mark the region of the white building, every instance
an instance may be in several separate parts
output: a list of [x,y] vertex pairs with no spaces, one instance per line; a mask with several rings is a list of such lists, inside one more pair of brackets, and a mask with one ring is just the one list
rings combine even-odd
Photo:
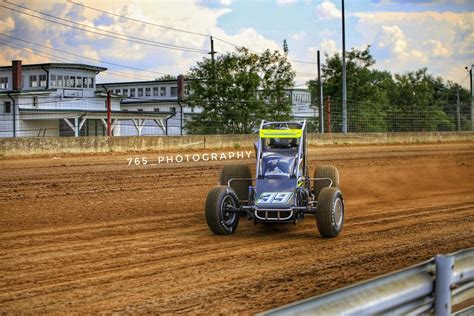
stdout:
[[[130,111],[146,113],[166,113],[168,116],[165,120],[167,135],[177,135],[184,134],[182,127],[184,127],[188,119],[196,114],[201,113],[202,109],[198,107],[192,108],[187,105],[184,99],[180,102],[179,93],[179,79],[175,80],[161,80],[130,82],[121,82],[98,84],[104,91],[112,91],[114,95],[122,97],[121,102],[121,109],[124,111]],[[317,108],[311,107],[311,94],[309,90],[305,89],[289,89],[285,91],[292,103],[292,117],[297,120],[314,118],[318,116]],[[144,126],[141,135],[163,135],[165,132],[157,127],[153,122],[147,121]],[[136,131],[131,127],[133,122],[128,122],[121,125],[121,135],[136,135]],[[183,87],[183,97],[189,94],[189,83],[181,78]]]
[[[51,63],[22,65],[22,61],[13,61],[11,66],[0,67],[0,137],[47,136],[101,136],[107,134],[107,95],[109,94],[110,103],[111,131],[114,136],[157,135],[181,135],[186,121],[194,115],[202,112],[200,107],[192,108],[186,105],[185,97],[189,92],[189,84],[180,75],[177,80],[161,80],[96,84],[96,75],[108,69],[89,65],[64,63]],[[285,91],[292,101],[292,113],[295,119],[305,119],[317,116],[317,112],[310,107],[311,99],[310,92],[305,89],[292,89]]]
[[[106,134],[107,127],[107,94],[96,89],[96,75],[107,68],[81,64],[53,63],[22,65],[22,61],[13,61],[11,66],[0,67],[0,137],[45,136],[98,136]],[[136,135],[139,133],[146,120],[151,120],[164,129],[165,114],[157,113],[142,113],[130,111],[121,111],[120,98],[110,97],[111,128],[113,135],[120,136],[120,128],[115,128],[124,120],[132,120],[135,124]]]
[[[140,135],[181,135],[183,132],[184,120],[186,115],[194,113],[195,109],[191,109],[178,99],[178,80],[154,80],[152,81],[124,82],[108,83],[100,84],[98,88],[104,91],[111,91],[117,97],[121,98],[120,102],[122,111],[140,113],[152,113],[166,115],[164,119],[164,129],[158,127],[156,123],[151,120],[145,121]],[[133,121],[130,120],[121,122],[121,136],[137,135],[135,130]],[[183,81],[183,95],[187,94],[187,89],[188,85]]]

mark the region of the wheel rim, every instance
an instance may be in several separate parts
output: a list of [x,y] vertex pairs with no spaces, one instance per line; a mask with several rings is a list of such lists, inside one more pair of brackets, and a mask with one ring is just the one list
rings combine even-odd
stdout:
[[237,214],[235,213],[231,213],[227,211],[227,206],[232,205],[230,206],[235,206],[235,203],[233,199],[230,195],[226,195],[223,200],[221,204],[221,210],[223,221],[227,226],[231,226],[233,223]]
[[340,227],[342,223],[343,217],[343,205],[342,201],[339,197],[335,199],[334,206],[334,213],[335,225],[338,227]]

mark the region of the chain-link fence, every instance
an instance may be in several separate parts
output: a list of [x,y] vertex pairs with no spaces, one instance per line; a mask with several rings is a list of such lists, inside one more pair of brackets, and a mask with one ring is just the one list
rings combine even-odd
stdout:
[[[5,101],[0,113],[0,137],[92,136],[107,136],[108,125],[106,99],[102,98],[74,98],[58,100],[49,100],[21,101],[15,109]],[[127,106],[121,105],[117,100],[111,105],[110,118],[110,127],[112,136],[145,136],[197,134],[238,134],[244,131],[256,132],[260,118],[247,118],[248,125],[244,126],[238,113],[232,113],[230,119],[222,116],[215,120],[202,119],[201,123],[192,121],[201,113],[177,102],[133,104]],[[368,102],[357,102],[349,100],[347,104],[348,132],[354,133],[363,132],[421,132],[444,131],[472,131],[471,112],[471,104],[464,102],[458,104],[448,103],[443,105],[420,107],[415,105],[402,107]],[[337,98],[325,98],[322,113],[325,133],[340,133],[342,128],[342,100]],[[320,132],[320,122],[318,104],[304,110],[294,111],[290,117],[294,120],[306,119],[308,123],[309,132]],[[319,100],[313,100],[313,104],[317,104]]]

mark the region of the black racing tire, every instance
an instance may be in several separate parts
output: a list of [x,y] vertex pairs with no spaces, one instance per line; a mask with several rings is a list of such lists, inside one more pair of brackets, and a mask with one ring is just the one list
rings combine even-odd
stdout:
[[[219,185],[223,186],[227,186],[230,179],[243,178],[252,178],[252,174],[248,165],[240,164],[230,164],[228,165],[224,165],[220,172],[219,181]],[[248,199],[248,187],[252,185],[252,180],[246,180],[244,181],[232,181],[231,186],[237,195],[239,201],[243,201]]]
[[212,232],[218,235],[226,235],[234,233],[239,223],[239,217],[238,213],[227,213],[225,207],[227,205],[232,205],[239,208],[238,198],[233,189],[226,186],[219,186],[214,188],[208,193],[205,205],[205,215],[208,226]]
[[316,211],[316,222],[318,230],[321,236],[326,237],[336,237],[341,232],[344,221],[344,202],[342,193],[337,187],[327,187],[322,189],[319,195]]
[[[339,173],[336,167],[327,165],[322,165],[317,167],[314,173],[314,178],[328,178],[332,180],[332,184],[331,187],[339,188]],[[319,197],[321,190],[326,187],[329,187],[330,183],[328,180],[314,180],[314,188],[313,193],[315,197]]]

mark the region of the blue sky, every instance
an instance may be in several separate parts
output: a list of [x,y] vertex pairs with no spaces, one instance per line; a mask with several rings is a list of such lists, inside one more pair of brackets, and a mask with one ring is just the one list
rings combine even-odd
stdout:
[[[22,59],[24,63],[62,61],[79,62],[104,66],[110,69],[99,77],[101,81],[151,80],[164,72],[175,75],[185,72],[205,56],[209,48],[209,37],[170,30],[109,15],[92,9],[97,9],[160,25],[207,35],[211,34],[219,39],[259,51],[282,48],[283,38],[288,41],[291,59],[315,62],[317,49],[330,55],[341,51],[341,0],[187,0],[166,1],[126,0],[72,0],[91,7],[87,8],[62,0],[17,0],[1,4],[7,7],[0,10],[0,32],[11,37],[0,36],[1,64],[9,64],[12,59]],[[425,67],[432,73],[467,86],[465,66],[471,65],[474,60],[473,10],[474,1],[466,0],[346,0],[346,48],[363,48],[370,45],[377,62],[375,67],[401,73]],[[121,40],[75,29],[13,11],[8,8],[26,12],[16,5],[64,19],[51,19],[68,24],[74,22],[89,26],[89,30],[107,31],[156,42],[191,48],[198,51],[192,52],[166,49],[152,45]],[[316,65],[293,62],[293,66],[297,73],[296,85],[302,85],[316,73]],[[215,48],[220,53],[232,51],[234,47],[216,39]],[[117,66],[109,63],[147,70],[143,71]],[[33,11],[26,11],[34,15],[40,14]],[[110,64],[100,64],[99,60]]]

